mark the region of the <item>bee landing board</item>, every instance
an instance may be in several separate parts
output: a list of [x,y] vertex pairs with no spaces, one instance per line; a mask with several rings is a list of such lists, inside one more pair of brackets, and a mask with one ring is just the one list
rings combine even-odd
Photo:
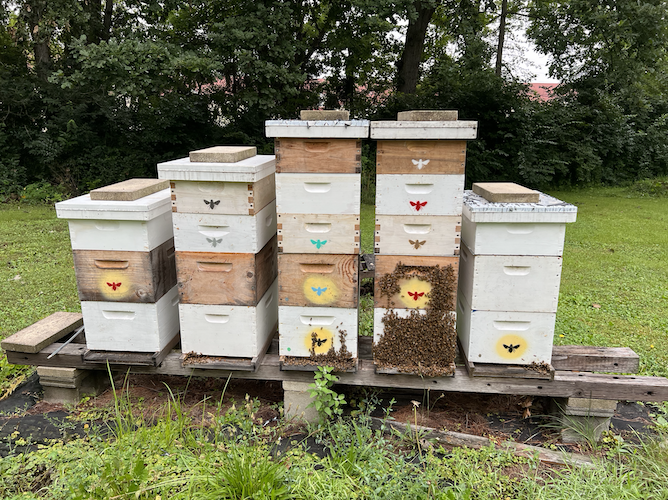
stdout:
[[459,216],[425,216],[421,215],[409,216],[396,216],[378,215],[376,219],[375,236],[375,253],[385,255],[452,256],[459,255],[461,223],[463,219]]
[[462,212],[462,205],[464,186],[464,175],[431,175],[413,174],[391,175],[383,174],[376,176],[376,215],[437,215],[460,216]]
[[276,173],[298,173],[359,174],[361,170],[361,141],[354,139],[308,139],[283,137],[275,139]]
[[360,215],[361,179],[359,174],[322,174],[282,173],[276,175],[276,197],[277,213],[282,214],[310,214],[315,213]]
[[466,154],[466,141],[410,140],[396,140],[392,141],[382,140],[377,141],[376,174],[440,174],[463,175],[465,170]]
[[286,214],[278,213],[278,242],[279,252],[301,254],[305,253],[324,254],[358,254],[360,245],[360,220],[358,215],[301,214]]

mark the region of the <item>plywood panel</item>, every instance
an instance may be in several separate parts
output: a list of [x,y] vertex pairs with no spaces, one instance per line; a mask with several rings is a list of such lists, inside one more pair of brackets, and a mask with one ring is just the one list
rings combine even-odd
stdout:
[[466,153],[466,141],[426,140],[398,140],[392,141],[382,140],[377,143],[376,174],[452,174],[463,175],[465,171]]
[[376,215],[461,215],[464,185],[464,175],[433,175],[411,174],[395,175],[384,174],[376,176]]
[[461,216],[394,216],[380,215],[376,217],[375,245],[376,253],[384,255],[412,255],[451,256],[458,255],[460,244]]
[[244,253],[182,252],[176,252],[176,262],[179,279],[180,304],[203,304],[255,306],[277,277],[277,241],[275,235],[258,254]]
[[359,217],[354,215],[300,214],[278,214],[279,226],[278,230],[279,240],[279,252],[288,253],[346,254],[354,254],[359,253]]
[[[317,354],[325,354],[332,345],[337,352],[341,349],[340,332],[344,332],[346,347],[352,354],[353,358],[357,357],[358,310],[355,308],[301,307],[281,306],[279,308],[279,354],[287,356],[309,357],[312,346]],[[316,333],[315,344],[312,334]]]
[[302,254],[280,254],[279,259],[279,290],[280,304],[292,306],[322,306],[348,308],[355,308],[358,304],[358,275],[359,259],[357,255],[324,255]]
[[360,211],[361,183],[360,174],[326,174],[282,173],[276,175],[276,200],[278,213],[293,214],[310,214],[315,213],[338,214],[349,214],[358,215]]
[[316,139],[286,138],[282,137],[275,139],[276,173],[359,173],[361,169],[361,141],[354,139]]

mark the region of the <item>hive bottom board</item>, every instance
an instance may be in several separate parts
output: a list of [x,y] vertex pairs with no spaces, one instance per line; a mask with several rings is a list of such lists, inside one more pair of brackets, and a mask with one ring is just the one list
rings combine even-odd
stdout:
[[82,301],[81,305],[86,334],[86,343],[89,350],[112,351],[159,352],[179,333],[178,290],[175,286],[155,303],[135,303],[92,301]]
[[472,310],[460,292],[457,303],[457,329],[460,342],[466,358],[474,363],[485,363],[515,365],[527,365],[535,362],[549,364],[551,361],[556,313],[518,312],[507,312]]
[[267,339],[275,332],[274,328],[278,319],[278,280],[276,279],[256,306],[215,305],[193,304],[179,304],[181,328],[181,349],[184,354],[192,352],[208,356],[216,356],[252,358],[260,354],[261,350],[266,347]]
[[279,306],[279,355],[283,356],[304,357],[310,357],[310,351],[312,347],[316,354],[326,354],[333,345],[337,353],[341,348],[341,332],[343,332],[347,349],[353,358],[357,358],[358,348],[357,342],[358,336],[358,310],[354,308],[303,307]]

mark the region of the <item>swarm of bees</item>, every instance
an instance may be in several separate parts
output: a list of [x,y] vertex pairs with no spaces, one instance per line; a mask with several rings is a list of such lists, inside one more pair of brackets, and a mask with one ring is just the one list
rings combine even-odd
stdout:
[[[399,263],[393,272],[379,278],[379,289],[382,297],[386,298],[388,311],[383,318],[384,327],[383,336],[373,348],[375,364],[382,368],[394,368],[402,372],[417,374],[430,377],[452,375],[457,348],[455,321],[452,313],[457,282],[452,266],[409,266]],[[428,292],[429,302],[425,314],[421,314],[418,310],[412,310],[408,317],[402,318],[390,309],[396,306],[391,299],[400,291],[399,280],[415,278],[430,282],[432,289]]]
[[328,366],[332,367],[337,371],[349,371],[355,368],[356,363],[351,352],[347,348],[346,343],[347,331],[339,328],[338,332],[341,346],[337,353],[332,342],[329,349],[326,353],[318,354],[315,353],[315,347],[323,345],[327,341],[320,338],[317,331],[312,331],[311,336],[312,346],[309,358],[289,356],[284,357],[284,364],[289,365],[320,366]]

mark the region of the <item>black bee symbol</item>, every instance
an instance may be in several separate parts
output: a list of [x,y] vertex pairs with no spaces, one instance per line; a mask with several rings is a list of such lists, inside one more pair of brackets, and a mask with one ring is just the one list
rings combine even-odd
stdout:
[[412,240],[408,239],[409,243],[415,247],[415,249],[419,249],[420,247],[426,243],[426,240],[421,241],[421,242],[418,240]]
[[520,347],[520,344],[514,345],[509,345],[503,344],[503,347],[507,349],[509,353],[513,353],[512,352]]
[[327,341],[327,339],[314,338],[312,340],[312,345],[315,346],[319,347],[326,343]]
[[209,201],[207,200],[203,200],[206,205],[207,205],[213,210],[215,206],[217,206],[220,202],[220,200],[214,201],[213,199]]

